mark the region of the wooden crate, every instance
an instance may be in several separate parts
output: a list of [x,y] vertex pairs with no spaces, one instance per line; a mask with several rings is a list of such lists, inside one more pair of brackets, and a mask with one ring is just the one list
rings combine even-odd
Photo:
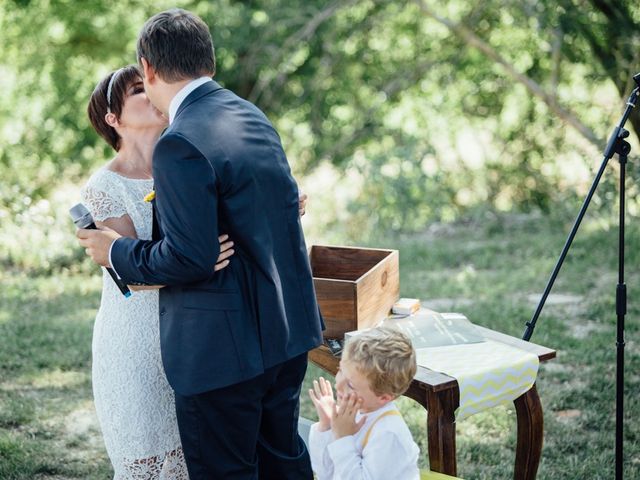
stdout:
[[314,245],[309,250],[310,259],[317,299],[326,325],[325,338],[343,338],[346,332],[375,326],[387,316],[392,306],[399,299],[399,254],[397,250],[391,250],[351,247]]

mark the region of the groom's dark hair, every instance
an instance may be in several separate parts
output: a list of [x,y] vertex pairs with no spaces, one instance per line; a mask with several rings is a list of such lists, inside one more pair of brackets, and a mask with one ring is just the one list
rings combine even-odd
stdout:
[[170,83],[203,76],[213,76],[215,72],[215,55],[211,35],[208,27],[200,17],[183,9],[172,9],[157,14],[147,20],[138,37],[137,44],[137,60],[141,64],[141,58],[145,58],[163,80]]

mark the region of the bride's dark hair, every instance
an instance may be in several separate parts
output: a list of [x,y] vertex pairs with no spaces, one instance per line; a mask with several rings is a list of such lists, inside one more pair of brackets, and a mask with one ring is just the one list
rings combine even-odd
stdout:
[[[109,110],[118,118],[120,118],[126,96],[127,89],[142,78],[142,74],[137,65],[129,65],[108,75],[97,84],[92,94],[88,104],[87,110],[90,121],[95,131],[106,140],[109,145],[117,151],[119,150],[121,138],[113,127],[106,122],[105,117]],[[114,75],[116,75],[111,86],[110,99],[108,103],[107,94],[109,83]]]

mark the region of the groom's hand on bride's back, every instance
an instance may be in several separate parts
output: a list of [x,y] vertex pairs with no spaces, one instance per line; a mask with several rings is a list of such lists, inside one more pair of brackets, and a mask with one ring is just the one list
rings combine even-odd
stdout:
[[[89,229],[78,229],[76,233],[80,245],[85,248],[85,252],[91,257],[94,262],[102,266],[111,267],[109,263],[109,252],[112,242],[123,236],[114,230],[108,227],[101,225],[99,230]],[[218,237],[220,245],[220,253],[213,271],[219,271],[229,265],[229,259],[235,252],[232,247],[235,244],[230,240],[228,235],[225,234]]]
[[[218,237],[220,248],[220,254],[214,267],[214,271],[218,271],[229,265],[229,259],[234,253],[233,247],[234,243],[230,240],[228,235],[225,234]],[[164,285],[147,285],[143,286],[135,285],[129,285],[130,290],[134,291],[151,290],[159,289],[164,287]]]
[[300,193],[299,196],[299,216],[301,217],[305,214],[306,210],[306,206],[308,197],[308,195],[304,193]]

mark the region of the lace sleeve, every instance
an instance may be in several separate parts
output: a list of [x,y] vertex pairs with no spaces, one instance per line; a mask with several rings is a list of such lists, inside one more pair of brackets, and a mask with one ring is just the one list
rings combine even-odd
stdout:
[[117,218],[121,217],[127,213],[124,203],[119,197],[107,191],[112,189],[103,188],[98,185],[96,185],[91,181],[81,189],[81,195],[82,201],[91,213],[95,221],[103,221],[109,218]]

